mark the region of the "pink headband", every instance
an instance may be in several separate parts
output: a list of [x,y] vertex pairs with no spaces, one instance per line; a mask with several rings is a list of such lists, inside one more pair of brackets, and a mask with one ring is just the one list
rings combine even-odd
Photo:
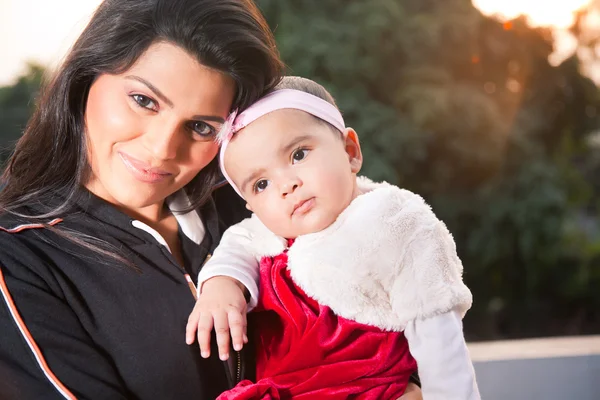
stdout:
[[217,142],[221,144],[219,160],[221,170],[223,175],[238,194],[243,198],[244,197],[227,173],[224,164],[224,157],[226,149],[234,134],[250,124],[259,118],[271,112],[282,109],[295,109],[304,111],[330,124],[341,132],[345,133],[345,126],[344,121],[340,112],[335,106],[320,98],[302,91],[291,89],[280,89],[270,93],[252,105],[239,115],[237,115],[237,110],[232,112],[227,119],[217,136]]

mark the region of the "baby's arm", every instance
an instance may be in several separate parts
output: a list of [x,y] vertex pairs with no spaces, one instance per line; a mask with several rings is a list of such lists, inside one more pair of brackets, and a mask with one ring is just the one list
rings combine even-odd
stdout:
[[480,399],[474,371],[463,335],[462,324],[462,317],[460,311],[452,311],[432,317],[409,322],[404,332],[409,344],[410,351],[417,362],[422,388],[423,398],[427,400],[476,400]]
[[[231,227],[225,232],[211,259],[201,269],[198,279],[198,299],[194,308],[190,315],[186,329],[186,343],[193,343],[196,332],[202,356],[206,358],[210,356],[210,338],[213,327],[215,329],[220,358],[225,361],[229,355],[230,333],[232,339],[234,350],[241,350],[243,344],[247,343],[246,328],[246,312],[257,304],[259,270],[257,257],[250,251],[250,244],[253,232],[257,224],[249,218]],[[246,290],[250,297],[248,305],[245,295]]]
[[225,231],[218,246],[211,257],[202,268],[198,277],[198,296],[200,296],[204,288],[204,283],[210,279],[217,276],[227,276],[234,279],[243,285],[248,292],[250,299],[248,303],[248,309],[251,310],[256,306],[258,299],[259,261],[257,257],[252,250],[252,237],[263,227],[256,217],[252,217],[232,226]]
[[414,222],[405,226],[410,227],[405,233],[409,240],[400,247],[401,255],[397,277],[394,282],[391,297],[392,307],[401,320],[406,322],[405,333],[411,353],[417,362],[424,400],[471,400],[480,399],[474,371],[463,335],[462,318],[471,305],[472,299],[471,293],[462,281],[463,266],[457,254],[454,240],[446,227],[423,201],[420,205],[415,202],[411,211],[412,221],[407,217],[404,221]]

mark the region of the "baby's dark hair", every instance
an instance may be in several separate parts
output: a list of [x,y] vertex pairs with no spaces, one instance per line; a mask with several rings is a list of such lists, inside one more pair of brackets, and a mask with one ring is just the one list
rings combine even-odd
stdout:
[[[297,76],[286,76],[279,82],[273,90],[290,89],[301,91],[315,96],[326,101],[339,109],[332,95],[320,84],[312,80]],[[327,122],[320,119],[321,118],[313,117],[320,123],[326,124],[335,134],[340,134],[339,130]]]
[[331,94],[320,84],[312,80],[305,78],[297,76],[286,76],[275,86],[274,90],[286,89],[290,89],[302,91],[310,94],[320,98],[328,102],[333,105],[337,108],[335,101]]

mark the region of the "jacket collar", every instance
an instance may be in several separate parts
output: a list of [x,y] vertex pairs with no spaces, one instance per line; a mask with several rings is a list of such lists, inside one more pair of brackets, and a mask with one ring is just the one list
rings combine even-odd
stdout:
[[[71,216],[75,218],[83,213],[104,223],[108,223],[138,237],[148,239],[146,233],[150,234],[155,240],[164,245],[164,241],[156,231],[142,222],[132,218],[113,205],[95,195],[83,187],[74,199],[75,213]],[[176,217],[181,233],[188,239],[198,245],[202,243],[207,233],[203,220],[209,222],[208,227],[214,229],[216,224],[212,222],[217,220],[216,211],[211,203],[206,205],[199,210],[193,210],[184,214],[179,211],[190,205],[189,199],[182,189],[167,199],[167,205]],[[209,232],[210,236],[218,236],[218,232]]]

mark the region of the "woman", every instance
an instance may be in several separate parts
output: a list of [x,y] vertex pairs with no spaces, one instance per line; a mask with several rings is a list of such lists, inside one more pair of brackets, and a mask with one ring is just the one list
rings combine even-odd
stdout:
[[232,371],[216,357],[201,359],[198,347],[185,345],[184,325],[195,301],[188,283],[195,280],[201,266],[217,244],[223,228],[245,216],[242,207],[224,193],[210,193],[218,179],[214,136],[232,108],[243,109],[278,82],[281,68],[271,32],[253,3],[248,0],[106,0],[99,8],[44,93],[3,175],[5,187],[0,194],[0,275],[2,340],[0,346],[0,399],[67,398],[117,399],[122,398],[211,399],[243,377],[244,363],[238,357]]

